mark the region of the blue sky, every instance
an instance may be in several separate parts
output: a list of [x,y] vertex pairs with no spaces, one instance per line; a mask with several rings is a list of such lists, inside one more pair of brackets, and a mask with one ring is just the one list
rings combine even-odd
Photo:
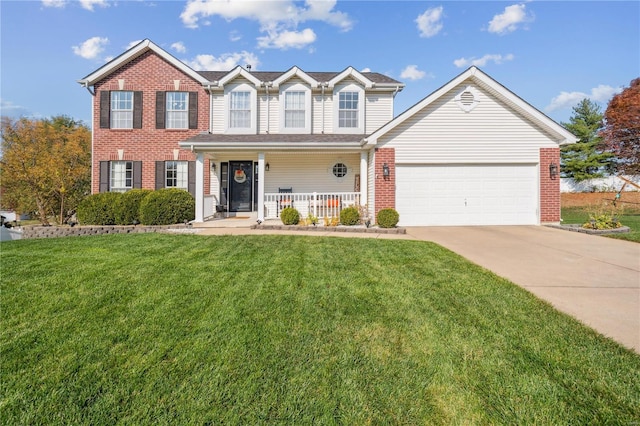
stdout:
[[132,43],[148,38],[194,68],[200,70],[222,70],[250,63],[255,71],[284,71],[295,65],[306,71],[340,71],[349,66],[386,74],[405,83],[406,87],[396,98],[396,115],[410,107],[472,65],[476,65],[518,95],[557,121],[568,121],[573,106],[586,96],[599,102],[604,110],[610,97],[640,75],[640,1],[603,2],[557,1],[495,2],[473,1],[334,1],[248,0],[136,1],[83,0],[2,1],[0,5],[0,114],[10,116],[47,117],[64,114],[90,124],[91,100],[89,93],[76,82],[128,48]]

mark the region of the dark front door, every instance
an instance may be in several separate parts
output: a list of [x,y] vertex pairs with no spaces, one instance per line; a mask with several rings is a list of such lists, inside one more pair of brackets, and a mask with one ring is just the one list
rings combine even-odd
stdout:
[[231,161],[229,164],[229,210],[232,212],[248,212],[252,211],[253,179],[253,161]]

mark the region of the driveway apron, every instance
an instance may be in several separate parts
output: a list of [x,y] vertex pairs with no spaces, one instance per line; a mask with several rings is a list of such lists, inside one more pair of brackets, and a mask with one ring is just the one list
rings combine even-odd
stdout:
[[556,308],[572,316],[606,336],[640,353],[640,244],[619,240],[538,226],[481,226],[475,227],[407,227],[407,235],[416,239],[432,241],[457,253],[477,264],[521,286],[540,298],[549,302]]

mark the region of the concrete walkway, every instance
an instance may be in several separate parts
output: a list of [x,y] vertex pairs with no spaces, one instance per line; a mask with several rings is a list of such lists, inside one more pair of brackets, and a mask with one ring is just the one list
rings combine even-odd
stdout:
[[441,227],[407,227],[407,234],[374,234],[352,233],[253,230],[249,228],[256,220],[233,219],[220,222],[212,226],[197,230],[200,235],[242,235],[277,234],[370,238],[425,240],[437,243],[461,255],[471,261],[513,282],[553,305],[557,309],[572,316],[601,333],[640,353],[640,244],[619,240],[538,226]]

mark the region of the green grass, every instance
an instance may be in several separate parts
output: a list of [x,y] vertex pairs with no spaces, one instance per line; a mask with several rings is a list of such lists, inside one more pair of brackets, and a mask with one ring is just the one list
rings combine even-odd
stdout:
[[412,241],[283,236],[209,236],[141,234],[17,241],[1,244],[0,419],[1,424],[552,424],[632,424],[640,419],[640,356],[597,334],[516,286],[432,243]]
[[[630,228],[630,232],[621,234],[605,234],[604,236],[612,238],[621,239],[636,242],[640,242],[640,211],[632,210],[627,213],[620,215],[619,219],[622,224]],[[561,209],[561,216],[563,220],[562,224],[582,224],[589,221],[589,212],[594,208],[588,207],[566,207]]]

